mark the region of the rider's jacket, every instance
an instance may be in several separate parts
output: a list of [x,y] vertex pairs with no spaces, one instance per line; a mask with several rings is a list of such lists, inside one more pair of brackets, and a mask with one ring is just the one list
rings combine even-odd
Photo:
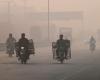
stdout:
[[59,50],[61,49],[64,50],[68,47],[67,46],[65,40],[61,39],[60,39],[58,40],[57,41],[56,46],[58,51]]
[[15,48],[15,44],[16,42],[15,38],[11,37],[13,38],[8,38],[6,42],[7,48],[10,48],[14,49]]
[[26,38],[22,38],[18,41],[19,49],[21,47],[25,47],[27,50],[29,45],[29,40]]

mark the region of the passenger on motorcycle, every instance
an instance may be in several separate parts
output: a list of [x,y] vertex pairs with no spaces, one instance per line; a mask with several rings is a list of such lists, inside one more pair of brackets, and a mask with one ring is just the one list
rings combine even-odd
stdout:
[[7,53],[10,54],[14,54],[15,46],[16,40],[12,35],[12,33],[10,33],[8,38],[6,42],[7,49]]
[[29,57],[28,48],[29,44],[29,40],[26,38],[25,37],[25,33],[23,33],[22,32],[21,37],[18,42],[18,44],[19,48],[18,53],[19,58],[20,56],[21,47],[24,47],[25,49],[25,54],[26,52],[28,59]]
[[67,47],[66,40],[63,39],[63,35],[60,35],[58,41],[57,39],[56,48],[57,46],[56,54],[58,59],[59,57],[59,51],[62,47],[62,49],[65,53],[64,54],[65,56],[63,57],[67,58],[67,54],[68,48]]

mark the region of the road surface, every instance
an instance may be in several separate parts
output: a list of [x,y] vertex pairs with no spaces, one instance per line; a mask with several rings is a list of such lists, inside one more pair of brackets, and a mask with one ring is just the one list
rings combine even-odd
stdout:
[[36,55],[34,56],[32,55],[30,59],[26,65],[24,64],[20,64],[15,56],[11,58],[9,58],[7,54],[4,53],[6,52],[0,52],[0,80],[100,80],[100,55],[99,50],[95,51],[96,52],[92,54],[87,50],[73,50],[72,53],[72,59],[67,61],[63,64],[61,64],[58,62],[52,59],[52,53],[50,48],[40,48],[36,49]]

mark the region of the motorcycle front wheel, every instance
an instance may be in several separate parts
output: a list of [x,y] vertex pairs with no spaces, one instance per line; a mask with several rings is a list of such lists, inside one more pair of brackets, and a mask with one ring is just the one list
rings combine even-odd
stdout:
[[65,60],[60,60],[60,63],[63,64],[63,61]]

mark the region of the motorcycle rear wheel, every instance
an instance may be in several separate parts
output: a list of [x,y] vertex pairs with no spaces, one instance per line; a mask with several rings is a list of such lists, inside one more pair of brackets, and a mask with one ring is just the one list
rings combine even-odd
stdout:
[[61,58],[60,63],[63,64],[64,60],[62,59]]

